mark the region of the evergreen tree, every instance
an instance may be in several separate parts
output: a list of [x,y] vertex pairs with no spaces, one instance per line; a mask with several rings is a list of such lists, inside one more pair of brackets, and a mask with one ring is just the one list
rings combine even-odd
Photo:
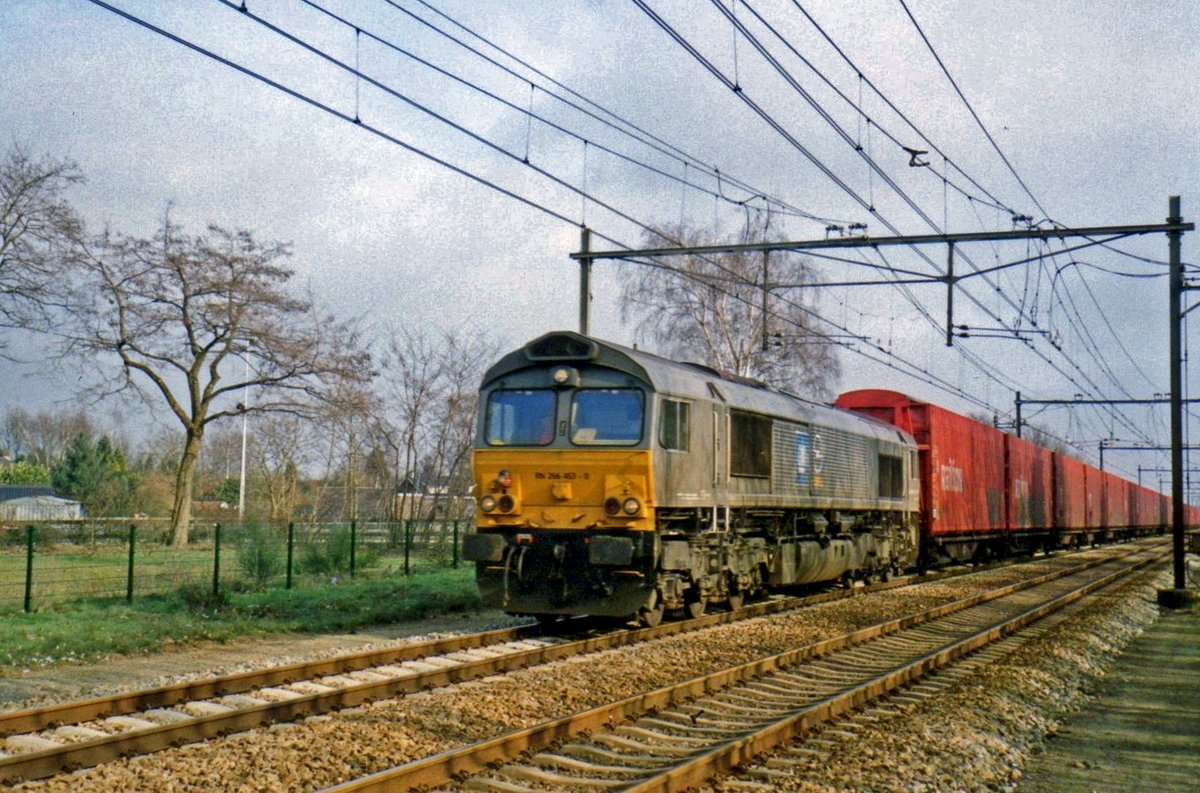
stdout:
[[124,454],[106,435],[94,443],[88,435],[80,434],[73,439],[62,462],[55,466],[51,474],[51,482],[58,493],[81,502],[89,513],[95,515],[116,515],[126,513],[130,510],[137,481],[136,475],[128,469]]
[[41,485],[50,484],[50,471],[45,466],[35,463],[24,461],[18,461],[8,466],[0,467],[0,484],[15,485]]

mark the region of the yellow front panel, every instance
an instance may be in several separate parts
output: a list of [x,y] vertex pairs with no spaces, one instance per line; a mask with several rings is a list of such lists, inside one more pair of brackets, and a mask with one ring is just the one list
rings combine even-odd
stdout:
[[[478,500],[489,494],[498,500],[507,494],[516,504],[509,514],[477,510],[477,525],[482,527],[556,528],[565,529],[620,528],[651,531],[654,527],[651,455],[649,450],[529,449],[475,449],[473,464],[475,489]],[[615,516],[606,514],[604,504],[611,497],[623,505],[628,498],[636,498],[641,507],[633,517],[621,511]],[[497,480],[501,470],[507,470],[514,480],[509,488],[502,488]]]

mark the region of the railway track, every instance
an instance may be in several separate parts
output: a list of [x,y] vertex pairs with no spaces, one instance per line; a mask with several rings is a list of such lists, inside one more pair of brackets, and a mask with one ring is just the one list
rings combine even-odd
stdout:
[[[635,696],[355,780],[329,790],[343,793],[407,790],[416,786],[523,793],[539,790],[623,790],[643,792],[683,790],[751,761],[755,756],[800,736],[822,723],[844,719],[825,744],[834,745],[840,732],[853,737],[853,711],[1002,641],[1036,622],[1163,559],[1162,545],[1115,557],[1101,563],[1056,572],[909,616]],[[804,761],[804,752],[760,768],[760,778],[785,772],[780,766]],[[940,684],[931,682],[915,687],[909,698],[935,692]],[[987,654],[976,656],[975,664],[987,660]]]
[[[37,779],[131,755],[146,753],[281,721],[291,721],[368,702],[501,673],[585,653],[618,647],[744,619],[912,584],[912,577],[868,587],[766,601],[736,611],[637,630],[624,630],[583,638],[544,636],[536,625],[454,637],[93,699],[0,714],[0,735],[7,755],[0,755],[0,783]],[[922,582],[953,577],[945,574],[916,579]],[[1100,560],[1090,560],[1084,566],[1100,564]]]

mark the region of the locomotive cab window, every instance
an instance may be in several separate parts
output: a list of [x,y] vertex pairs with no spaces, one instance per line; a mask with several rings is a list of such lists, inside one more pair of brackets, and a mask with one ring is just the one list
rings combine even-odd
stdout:
[[643,428],[644,400],[642,392],[635,389],[579,389],[572,398],[570,437],[572,442],[578,445],[636,445],[641,441]]
[[689,451],[689,403],[675,400],[663,399],[661,403],[659,426],[659,443],[663,448],[671,450]]
[[771,470],[771,457],[772,421],[769,417],[738,411],[730,411],[730,475],[734,476],[760,478],[769,478]]
[[498,390],[491,393],[488,399],[485,424],[485,438],[488,445],[547,445],[553,441],[554,433],[556,393],[549,389],[533,389],[529,390]]

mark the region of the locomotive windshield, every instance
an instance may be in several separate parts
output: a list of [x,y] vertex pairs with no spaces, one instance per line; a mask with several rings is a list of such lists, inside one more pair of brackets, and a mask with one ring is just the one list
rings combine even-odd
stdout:
[[571,414],[571,442],[580,445],[635,445],[641,441],[643,427],[643,393],[634,389],[581,389],[573,395]]
[[554,439],[556,393],[549,389],[532,389],[527,390],[499,390],[492,392],[488,399],[485,429],[486,442],[490,445],[549,445]]

